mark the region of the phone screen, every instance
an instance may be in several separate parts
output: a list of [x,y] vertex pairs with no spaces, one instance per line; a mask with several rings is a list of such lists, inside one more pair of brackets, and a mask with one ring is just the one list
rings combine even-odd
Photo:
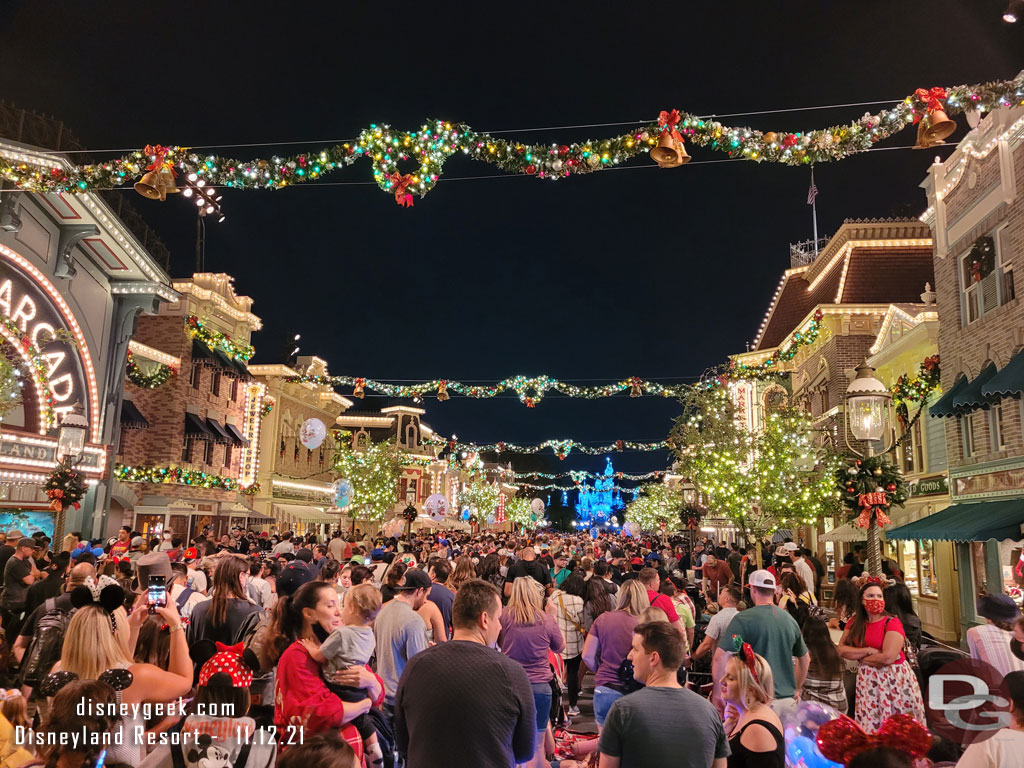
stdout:
[[156,607],[161,607],[166,606],[167,602],[166,587],[166,578],[162,575],[152,575],[149,577],[148,590],[148,600],[150,613],[155,613]]
[[367,557],[365,557],[364,560],[364,564],[368,566],[369,565],[371,564],[371,558]]

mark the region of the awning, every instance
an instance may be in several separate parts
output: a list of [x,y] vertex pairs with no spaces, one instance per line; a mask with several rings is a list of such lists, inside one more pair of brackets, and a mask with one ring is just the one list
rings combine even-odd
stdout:
[[213,352],[205,343],[197,339],[193,339],[192,348],[192,356],[193,360],[202,362],[209,366],[215,366],[220,365]]
[[226,430],[231,437],[233,442],[238,445],[245,446],[249,445],[249,441],[243,436],[238,428],[234,424],[227,422],[224,426]]
[[202,418],[195,414],[190,412],[186,412],[185,417],[185,436],[205,440],[216,440],[215,436]]
[[953,406],[953,400],[968,386],[969,382],[966,376],[960,376],[950,389],[936,402],[929,407],[929,415],[932,417],[951,417],[957,415]]
[[131,400],[123,399],[122,404],[120,422],[122,426],[128,429],[146,429],[150,427],[149,423]]
[[999,541],[1008,539],[1015,541],[1024,539],[1020,528],[1024,521],[1024,498],[1008,499],[954,504],[934,514],[903,526],[887,531],[888,540],[932,540],[966,542],[980,542],[992,539]]
[[846,543],[853,542],[866,541],[867,537],[867,530],[856,526],[854,522],[848,522],[837,527],[830,531],[819,535],[818,540],[823,541],[841,542]]
[[217,420],[208,417],[207,423],[213,434],[216,442],[225,443],[234,443],[233,438]]
[[238,374],[237,370],[234,366],[230,357],[219,349],[213,349],[213,357],[220,365],[229,376],[237,376]]
[[997,370],[994,363],[989,363],[969,385],[953,398],[953,407],[957,412],[966,413],[981,408],[987,410],[999,397],[986,397],[982,392],[982,387],[996,375]]
[[772,544],[781,544],[788,539],[792,541],[794,537],[792,529],[779,529],[772,535]]
[[248,521],[257,521],[261,522],[268,521],[275,521],[272,516],[254,510],[250,510],[245,515]]
[[1024,393],[1024,351],[1020,351],[1011,359],[1009,363],[991,379],[981,387],[982,395],[989,397],[1018,396]]
[[241,378],[248,380],[252,378],[247,366],[240,358],[231,358],[231,363],[235,370],[237,370]]

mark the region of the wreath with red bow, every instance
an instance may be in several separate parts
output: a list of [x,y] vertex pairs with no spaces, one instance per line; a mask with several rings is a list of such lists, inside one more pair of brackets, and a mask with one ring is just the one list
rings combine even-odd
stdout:
[[80,503],[87,490],[83,474],[71,466],[66,458],[50,474],[45,485],[45,490],[50,501],[50,508],[58,513],[72,507],[79,509],[81,505]]

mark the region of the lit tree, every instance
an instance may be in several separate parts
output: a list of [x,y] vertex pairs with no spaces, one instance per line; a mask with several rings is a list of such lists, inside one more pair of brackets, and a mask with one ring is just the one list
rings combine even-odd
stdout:
[[652,483],[643,487],[640,493],[626,506],[625,515],[627,520],[639,526],[642,531],[658,533],[675,531],[680,524],[680,511],[683,505],[680,491],[673,490],[664,483]]
[[767,538],[778,528],[816,523],[825,514],[833,513],[837,509],[838,497],[834,484],[834,473],[842,459],[833,451],[814,448],[814,431],[809,417],[798,409],[781,407],[766,414],[762,431],[753,432],[743,427],[736,417],[728,389],[717,382],[696,385],[683,397],[684,413],[677,421],[672,434],[680,473],[689,478],[704,497],[709,512],[727,517],[741,530],[749,544]]
[[536,522],[533,518],[533,513],[531,509],[531,499],[517,497],[507,500],[505,510],[506,519],[512,522],[514,529],[518,527],[528,527],[535,526]]
[[477,515],[477,520],[481,522],[496,511],[498,505],[499,489],[493,484],[481,479],[476,479],[463,491],[458,494],[458,504],[460,510],[468,507],[472,513]]
[[345,510],[353,521],[360,516],[376,522],[385,519],[398,501],[398,482],[402,467],[401,453],[393,440],[376,443],[356,452],[346,440],[340,440],[335,459],[335,469],[339,476],[349,480],[353,489],[350,506]]

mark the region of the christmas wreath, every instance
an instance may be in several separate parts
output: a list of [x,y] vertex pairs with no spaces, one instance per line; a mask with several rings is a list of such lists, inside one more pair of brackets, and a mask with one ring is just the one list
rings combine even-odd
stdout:
[[250,485],[242,487],[241,490],[241,494],[248,496],[254,496],[258,494],[261,490],[259,482],[255,482]]
[[138,387],[154,389],[166,383],[172,373],[170,366],[160,363],[149,373],[145,373],[134,360],[132,352],[128,352],[126,367],[126,375],[129,381]]
[[407,522],[411,522],[415,521],[418,515],[418,512],[415,506],[409,505],[404,509],[403,513],[403,517]]
[[683,527],[692,530],[696,530],[699,526],[704,513],[702,509],[696,506],[686,506],[680,512],[680,521]]
[[59,513],[71,507],[80,508],[80,503],[86,492],[86,487],[83,475],[77,470],[73,469],[69,461],[65,459],[55,467],[49,476],[45,485],[46,494],[51,501],[50,508]]
[[839,468],[836,473],[837,489],[845,506],[853,513],[858,513],[857,525],[862,528],[869,528],[873,514],[878,525],[883,526],[891,522],[887,512],[893,505],[903,507],[909,495],[906,485],[898,468],[886,461],[884,456],[875,456],[856,460],[847,466]]

